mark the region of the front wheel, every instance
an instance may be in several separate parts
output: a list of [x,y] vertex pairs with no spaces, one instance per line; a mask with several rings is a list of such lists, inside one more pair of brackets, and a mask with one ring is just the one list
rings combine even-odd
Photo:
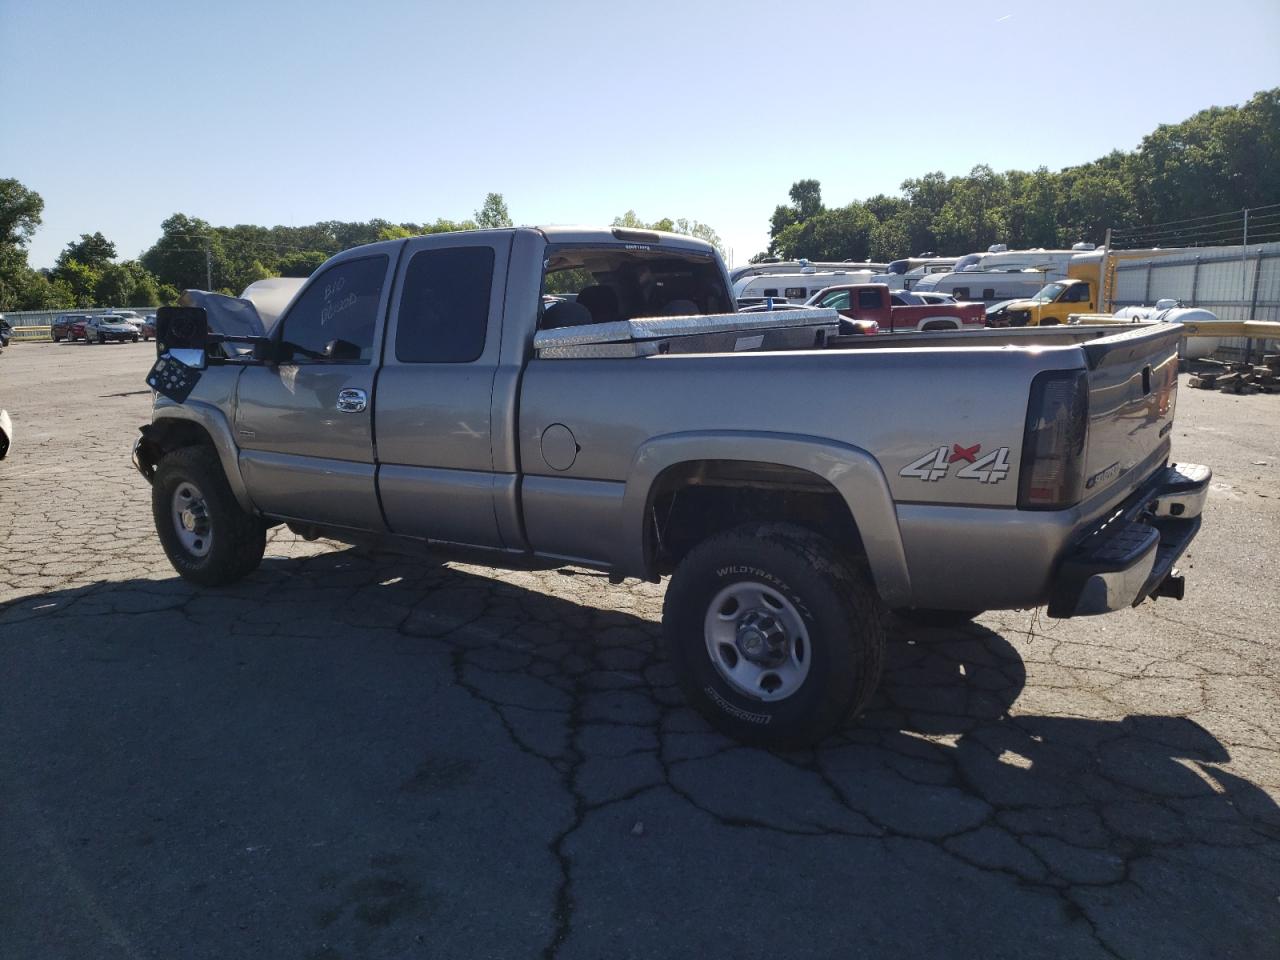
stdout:
[[866,576],[854,569],[829,541],[802,528],[784,524],[752,524],[716,535],[694,548],[677,567],[664,600],[663,623],[667,652],[687,699],[720,731],[746,744],[785,749],[807,746],[825,737],[866,706],[879,681],[884,645],[879,600]]
[[153,518],[165,553],[176,571],[187,580],[206,586],[219,586],[239,580],[258,567],[264,554],[266,526],[261,520],[244,511],[234,497],[216,453],[207,446],[177,448],[164,455],[157,466],[152,487]]

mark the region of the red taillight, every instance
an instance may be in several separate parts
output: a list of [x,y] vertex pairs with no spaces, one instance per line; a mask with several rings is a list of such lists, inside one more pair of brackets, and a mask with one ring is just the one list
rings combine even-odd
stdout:
[[1037,375],[1032,382],[1021,458],[1018,508],[1045,510],[1066,508],[1080,502],[1084,488],[1085,453],[1088,423],[1088,380],[1085,371],[1049,371]]

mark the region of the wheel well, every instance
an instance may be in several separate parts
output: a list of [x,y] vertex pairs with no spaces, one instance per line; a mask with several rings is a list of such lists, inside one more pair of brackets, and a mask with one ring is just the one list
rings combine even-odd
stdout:
[[960,328],[959,323],[951,320],[938,320],[937,319],[927,321],[921,326],[921,330],[925,331],[936,330],[955,330]]
[[819,533],[849,555],[862,555],[863,547],[857,525],[843,497],[830,482],[807,470],[779,464],[726,460],[697,460],[674,465],[661,473],[651,489],[645,525],[646,555],[652,573],[669,574],[688,551],[711,535],[752,521],[786,521]]
[[165,418],[141,427],[142,439],[138,448],[138,459],[145,475],[150,481],[161,458],[167,453],[178,448],[192,446],[207,446],[216,452],[213,440],[203,426],[190,420],[175,418]]

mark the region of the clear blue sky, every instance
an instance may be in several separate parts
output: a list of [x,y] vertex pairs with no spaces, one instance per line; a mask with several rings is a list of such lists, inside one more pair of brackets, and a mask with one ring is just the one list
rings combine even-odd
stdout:
[[909,3],[491,2],[237,2],[0,0],[0,176],[14,176],[45,197],[44,224],[31,246],[32,265],[50,266],[62,247],[82,233],[102,230],[128,258],[150,246],[166,216],[178,210],[216,223],[303,224],[325,219],[414,221],[469,217],[489,190],[503,192],[517,223],[605,223],[631,207],[644,219],[682,216],[710,223],[742,261],[766,245],[768,216],[796,178],[817,177],[830,206],[897,189],[902,179],[937,169],[956,175],[983,161],[999,169],[1069,166],[1136,143],[1146,131],[1211,105],[1235,104],[1280,82],[1280,4],[1273,0],[1029,3],[977,0]]

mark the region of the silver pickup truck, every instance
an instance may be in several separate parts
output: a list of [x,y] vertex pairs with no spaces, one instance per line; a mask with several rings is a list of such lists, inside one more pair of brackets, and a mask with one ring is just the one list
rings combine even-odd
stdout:
[[[613,579],[671,577],[662,612],[667,649],[688,697],[718,728],[746,742],[778,747],[813,742],[864,707],[879,680],[885,609],[937,623],[959,622],[984,610],[1044,606],[1056,617],[1104,613],[1183,591],[1173,565],[1197,531],[1210,475],[1205,467],[1169,463],[1177,371],[1177,328],[1165,324],[876,335],[845,334],[832,310],[736,314],[726,270],[712,246],[688,237],[625,229],[520,228],[425,236],[358,247],[333,257],[299,290],[277,321],[245,337],[219,336],[212,303],[160,313],[154,417],[135,446],[134,463],[152,484],[155,526],[178,573],[204,586],[234,582],[260,564],[267,527],[282,522],[304,535],[397,544],[504,565],[570,563],[607,571]],[[236,299],[224,313],[244,318],[253,305]]]

